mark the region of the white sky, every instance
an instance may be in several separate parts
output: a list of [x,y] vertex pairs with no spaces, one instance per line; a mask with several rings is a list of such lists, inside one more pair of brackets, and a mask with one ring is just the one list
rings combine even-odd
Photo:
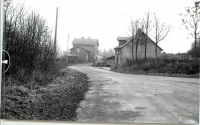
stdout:
[[[67,51],[67,44],[68,32],[69,34],[69,48],[73,47],[72,46],[72,42],[74,38],[81,38],[83,35],[85,38],[90,37],[99,40],[99,48],[102,50],[116,47],[118,45],[118,41],[116,40],[118,36],[128,36],[129,32],[129,28],[131,19],[142,18],[145,12],[151,12],[153,17],[154,12],[158,15],[162,21],[166,23],[170,23],[173,28],[173,31],[169,33],[165,40],[161,41],[159,45],[165,52],[170,53],[186,52],[191,46],[193,39],[181,23],[182,17],[178,14],[185,13],[184,7],[194,5],[194,0],[13,0],[14,5],[19,2],[25,3],[26,8],[30,7],[38,12],[47,20],[49,27],[53,29],[53,36],[54,34],[55,21],[56,11],[56,7],[59,6],[58,30],[57,35],[58,41],[58,45],[62,51]],[[153,35],[151,35],[152,40],[154,40]]]

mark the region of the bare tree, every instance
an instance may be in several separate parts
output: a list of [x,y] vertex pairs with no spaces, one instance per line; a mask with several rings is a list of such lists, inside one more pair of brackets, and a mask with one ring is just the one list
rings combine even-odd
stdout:
[[198,47],[196,47],[197,43],[197,39],[199,36],[200,31],[199,30],[200,14],[200,5],[199,7],[198,2],[195,2],[195,7],[187,7],[185,8],[186,12],[186,14],[180,14],[182,17],[182,22],[185,27],[191,36],[194,37],[194,52],[195,62],[197,58],[196,48]]
[[136,36],[136,33],[139,27],[138,24],[139,24],[139,20],[137,18],[136,20],[132,21],[134,20],[131,20],[131,27],[130,28],[131,36],[129,40],[131,41],[131,46],[129,43],[129,47],[131,48],[132,57],[132,61],[134,61],[134,48],[136,44],[135,40]]
[[149,32],[151,28],[150,25],[151,27],[150,13],[151,12],[147,12],[146,14],[145,12],[145,17],[143,18],[143,22],[144,30],[146,35],[145,36],[145,41],[144,46],[145,44],[145,60],[146,60],[147,46],[147,40]]
[[98,55],[103,57],[103,60],[105,60],[105,59],[114,55],[114,50],[113,49],[109,49],[109,50],[104,49],[103,51],[101,50],[100,50]]
[[134,20],[136,21],[131,21],[131,30],[130,28],[131,34],[131,39],[130,37],[131,42],[131,46],[129,44],[130,49],[131,47],[132,54],[132,61],[134,61],[134,46],[135,48],[135,58],[137,62],[138,58],[138,49],[139,45],[143,45],[143,41],[142,37],[143,39],[142,34],[143,30],[143,26],[139,19]]
[[158,61],[157,52],[158,43],[164,39],[165,39],[169,32],[171,28],[171,26],[167,24],[161,22],[159,18],[157,17],[155,13],[154,14],[154,25],[153,25],[155,40],[156,45],[155,50],[156,58]]
[[4,49],[5,49],[10,53],[11,59],[11,67],[8,73],[8,74],[12,75],[12,77],[18,81],[22,82],[27,82],[32,73],[37,70],[38,71],[42,72],[47,75],[51,72],[56,72],[55,68],[57,68],[58,67],[54,64],[55,56],[54,58],[55,53],[53,48],[53,44],[52,33],[51,31],[46,24],[46,21],[37,13],[33,11],[29,13],[25,11],[24,6],[20,7],[11,8],[9,5],[4,8],[5,15],[4,24],[5,31],[4,29],[4,33],[5,37],[4,42]]

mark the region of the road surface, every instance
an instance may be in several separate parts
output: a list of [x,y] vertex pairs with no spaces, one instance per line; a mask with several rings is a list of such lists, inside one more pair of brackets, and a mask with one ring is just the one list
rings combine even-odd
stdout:
[[90,87],[85,96],[85,99],[81,102],[77,111],[77,121],[82,122],[105,122],[118,123],[116,122],[125,123],[176,123],[195,124],[199,123],[199,79],[187,78],[170,77],[141,75],[123,74],[110,71],[100,68],[90,66],[86,65],[78,65],[74,66],[70,66],[71,69],[75,69],[88,75],[89,79],[89,83]]

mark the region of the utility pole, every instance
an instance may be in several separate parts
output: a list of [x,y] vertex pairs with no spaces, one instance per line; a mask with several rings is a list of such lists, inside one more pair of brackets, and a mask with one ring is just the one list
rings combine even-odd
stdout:
[[69,34],[68,32],[68,36],[67,47],[67,54],[66,52],[67,60],[66,61],[68,65],[68,56],[69,56],[68,52],[69,40]]
[[56,48],[57,44],[57,26],[58,12],[58,8],[57,6],[56,13],[56,21],[55,28],[55,32],[54,45],[54,49],[55,59],[56,61],[56,55],[57,57],[56,52],[57,46]]
[[[197,57],[196,50],[197,36],[197,28],[195,26],[195,35],[194,33],[195,39],[195,45],[194,50],[195,48],[194,52],[195,51],[194,55],[195,59],[195,64],[197,61]],[[198,14],[198,8],[197,10],[198,5],[200,2],[200,1],[196,1],[195,4],[195,10],[196,8],[195,17],[196,26],[198,22],[197,20],[198,16],[197,18]]]
[[68,52],[69,40],[69,34],[68,32],[68,36],[67,47],[67,54],[68,56]]

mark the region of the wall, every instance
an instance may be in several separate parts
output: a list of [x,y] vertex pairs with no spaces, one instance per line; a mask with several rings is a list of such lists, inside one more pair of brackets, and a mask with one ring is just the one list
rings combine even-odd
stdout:
[[90,62],[94,62],[95,61],[95,57],[97,53],[96,54],[94,53],[98,51],[98,47],[96,47],[93,45],[81,45],[73,44],[73,47],[75,47],[79,46],[89,51],[90,51],[88,61]]
[[116,54],[119,52],[121,52],[121,50],[119,49],[115,49],[115,64],[120,64],[120,59],[121,61],[120,57],[121,59],[120,55]]
[[72,63],[71,64],[79,62],[78,61],[78,57],[76,56],[68,56],[68,63]]
[[[149,41],[148,40],[147,49],[147,58],[156,58],[155,50],[156,46],[155,44]],[[161,49],[160,51],[159,47],[157,47],[157,56],[160,57],[161,55]]]
[[107,60],[106,63],[108,66],[113,66],[115,61],[114,59],[112,60]]
[[75,54],[79,56],[78,57],[79,61],[84,62],[88,62],[88,58],[89,52],[86,51],[80,48],[76,48],[71,50],[71,54]]
[[[122,65],[127,62],[127,60],[133,61],[132,60],[132,51],[131,46],[132,48],[132,44],[130,41],[130,43],[126,45],[121,49],[120,60],[121,61],[120,64]],[[148,39],[147,46],[147,51],[146,55],[147,53],[146,57],[149,58],[156,58],[155,51],[155,46],[156,48],[155,44],[150,41],[150,39]],[[137,55],[138,59],[142,59],[145,58],[145,49],[144,45],[139,45],[138,48]],[[135,61],[136,58],[136,48],[134,45],[133,54],[134,54],[133,57]],[[161,51],[158,47],[157,49],[157,56],[160,57],[161,55]]]
[[128,41],[126,40],[119,40],[119,46],[120,46],[126,43]]

